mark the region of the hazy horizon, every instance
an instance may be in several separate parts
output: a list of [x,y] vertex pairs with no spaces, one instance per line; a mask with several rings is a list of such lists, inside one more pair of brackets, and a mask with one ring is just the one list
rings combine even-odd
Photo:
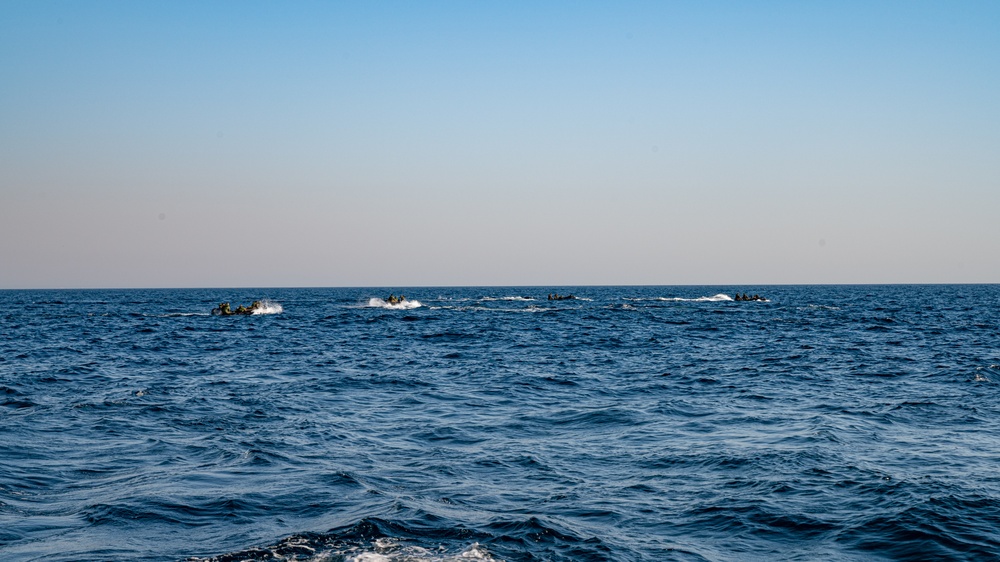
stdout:
[[823,284],[974,284],[1000,281],[1000,33],[1000,4],[987,2],[658,3],[252,3],[39,2],[6,3],[0,36],[0,288],[196,288],[690,285],[729,286]]
[[595,285],[566,284],[556,285],[422,285],[342,286],[305,286],[283,287],[278,286],[188,287],[86,287],[4,288],[0,290],[14,292],[47,291],[205,291],[301,290],[378,290],[383,291],[448,289],[540,289],[548,291],[556,289],[583,289],[592,288],[599,289],[616,287],[629,288],[693,288],[726,289],[741,293],[751,293],[759,288],[804,287],[878,287],[883,286],[914,287],[981,286],[998,285],[998,283],[840,283],[836,284],[824,283],[772,283],[768,284],[715,283],[711,284],[641,284]]

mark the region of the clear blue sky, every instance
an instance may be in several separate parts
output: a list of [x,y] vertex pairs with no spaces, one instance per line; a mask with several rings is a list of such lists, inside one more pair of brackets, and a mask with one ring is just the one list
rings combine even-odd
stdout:
[[839,283],[1000,282],[1000,2],[178,2],[7,1],[0,5],[0,288]]

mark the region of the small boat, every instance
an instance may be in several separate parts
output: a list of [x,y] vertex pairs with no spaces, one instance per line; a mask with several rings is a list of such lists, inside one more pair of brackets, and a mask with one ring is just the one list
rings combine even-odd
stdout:
[[578,298],[571,294],[568,295],[550,294],[548,296],[548,300],[553,301],[570,300],[574,300]]
[[212,315],[230,316],[231,315],[251,315],[265,308],[264,304],[259,300],[253,302],[249,308],[242,305],[238,306],[235,310],[231,309],[230,303],[226,302],[218,304],[220,305],[211,311]]

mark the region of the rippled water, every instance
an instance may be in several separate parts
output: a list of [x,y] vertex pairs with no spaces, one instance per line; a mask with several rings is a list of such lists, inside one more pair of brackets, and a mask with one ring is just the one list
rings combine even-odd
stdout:
[[[986,560],[1000,558],[1000,285],[929,286],[408,288],[406,306],[387,306],[377,299],[399,289],[4,291],[0,319],[0,558],[7,560],[348,560],[356,562],[466,560]],[[271,314],[225,317],[208,314],[221,301],[243,304],[267,298]],[[736,290],[762,294],[767,302],[732,302]],[[548,302],[546,295],[557,291],[580,299]]]

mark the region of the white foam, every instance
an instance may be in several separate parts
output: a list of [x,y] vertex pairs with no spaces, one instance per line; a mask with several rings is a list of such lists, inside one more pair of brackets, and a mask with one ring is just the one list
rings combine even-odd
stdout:
[[[307,559],[294,555],[290,558],[278,548],[269,549],[270,559],[279,560],[299,560],[311,562],[328,562],[332,560],[344,560],[348,562],[457,562],[478,561],[493,562],[497,560],[483,547],[476,543],[457,553],[442,546],[434,549],[402,544],[398,538],[377,538],[371,545],[358,546],[335,547],[331,550],[319,549],[310,546],[310,541],[303,538],[294,538],[283,542],[280,546],[284,547],[291,546],[311,552]],[[198,562],[208,562],[208,558],[191,558],[190,560]]]
[[200,316],[210,316],[210,313],[198,312],[193,312],[191,313],[169,313],[161,315],[155,315],[153,316],[166,317],[177,317]]
[[799,307],[798,310],[815,309],[838,311],[842,309],[839,307],[827,305],[819,305],[811,304],[806,307]]
[[261,307],[254,309],[253,315],[274,314],[278,314],[283,312],[283,308],[281,304],[266,300],[260,300]]
[[430,306],[429,310],[451,310],[461,312],[481,312],[500,313],[507,312],[514,313],[537,312],[551,310],[555,310],[551,308],[543,308],[536,305],[530,305],[526,307],[513,308],[493,307],[470,305],[468,306]]
[[530,297],[516,296],[506,296],[502,297],[484,297],[480,300],[485,301],[518,301],[525,302],[534,301],[535,299]]
[[660,297],[656,300],[672,302],[718,302],[733,301],[733,298],[725,294],[717,294],[713,296],[706,296],[694,298],[686,298],[676,297],[672,298]]
[[348,559],[351,562],[390,562],[390,558],[384,555],[370,552],[366,552],[352,557]]
[[370,298],[367,307],[391,309],[394,310],[406,310],[413,309],[423,306],[418,300],[405,300],[395,304],[391,304],[383,299],[379,298]]
[[457,554],[443,552],[443,548],[436,551],[416,546],[402,546],[396,539],[380,538],[375,541],[374,549],[354,554],[345,559],[349,562],[458,562],[476,560],[491,562],[495,560],[486,549],[475,543],[465,550]]

